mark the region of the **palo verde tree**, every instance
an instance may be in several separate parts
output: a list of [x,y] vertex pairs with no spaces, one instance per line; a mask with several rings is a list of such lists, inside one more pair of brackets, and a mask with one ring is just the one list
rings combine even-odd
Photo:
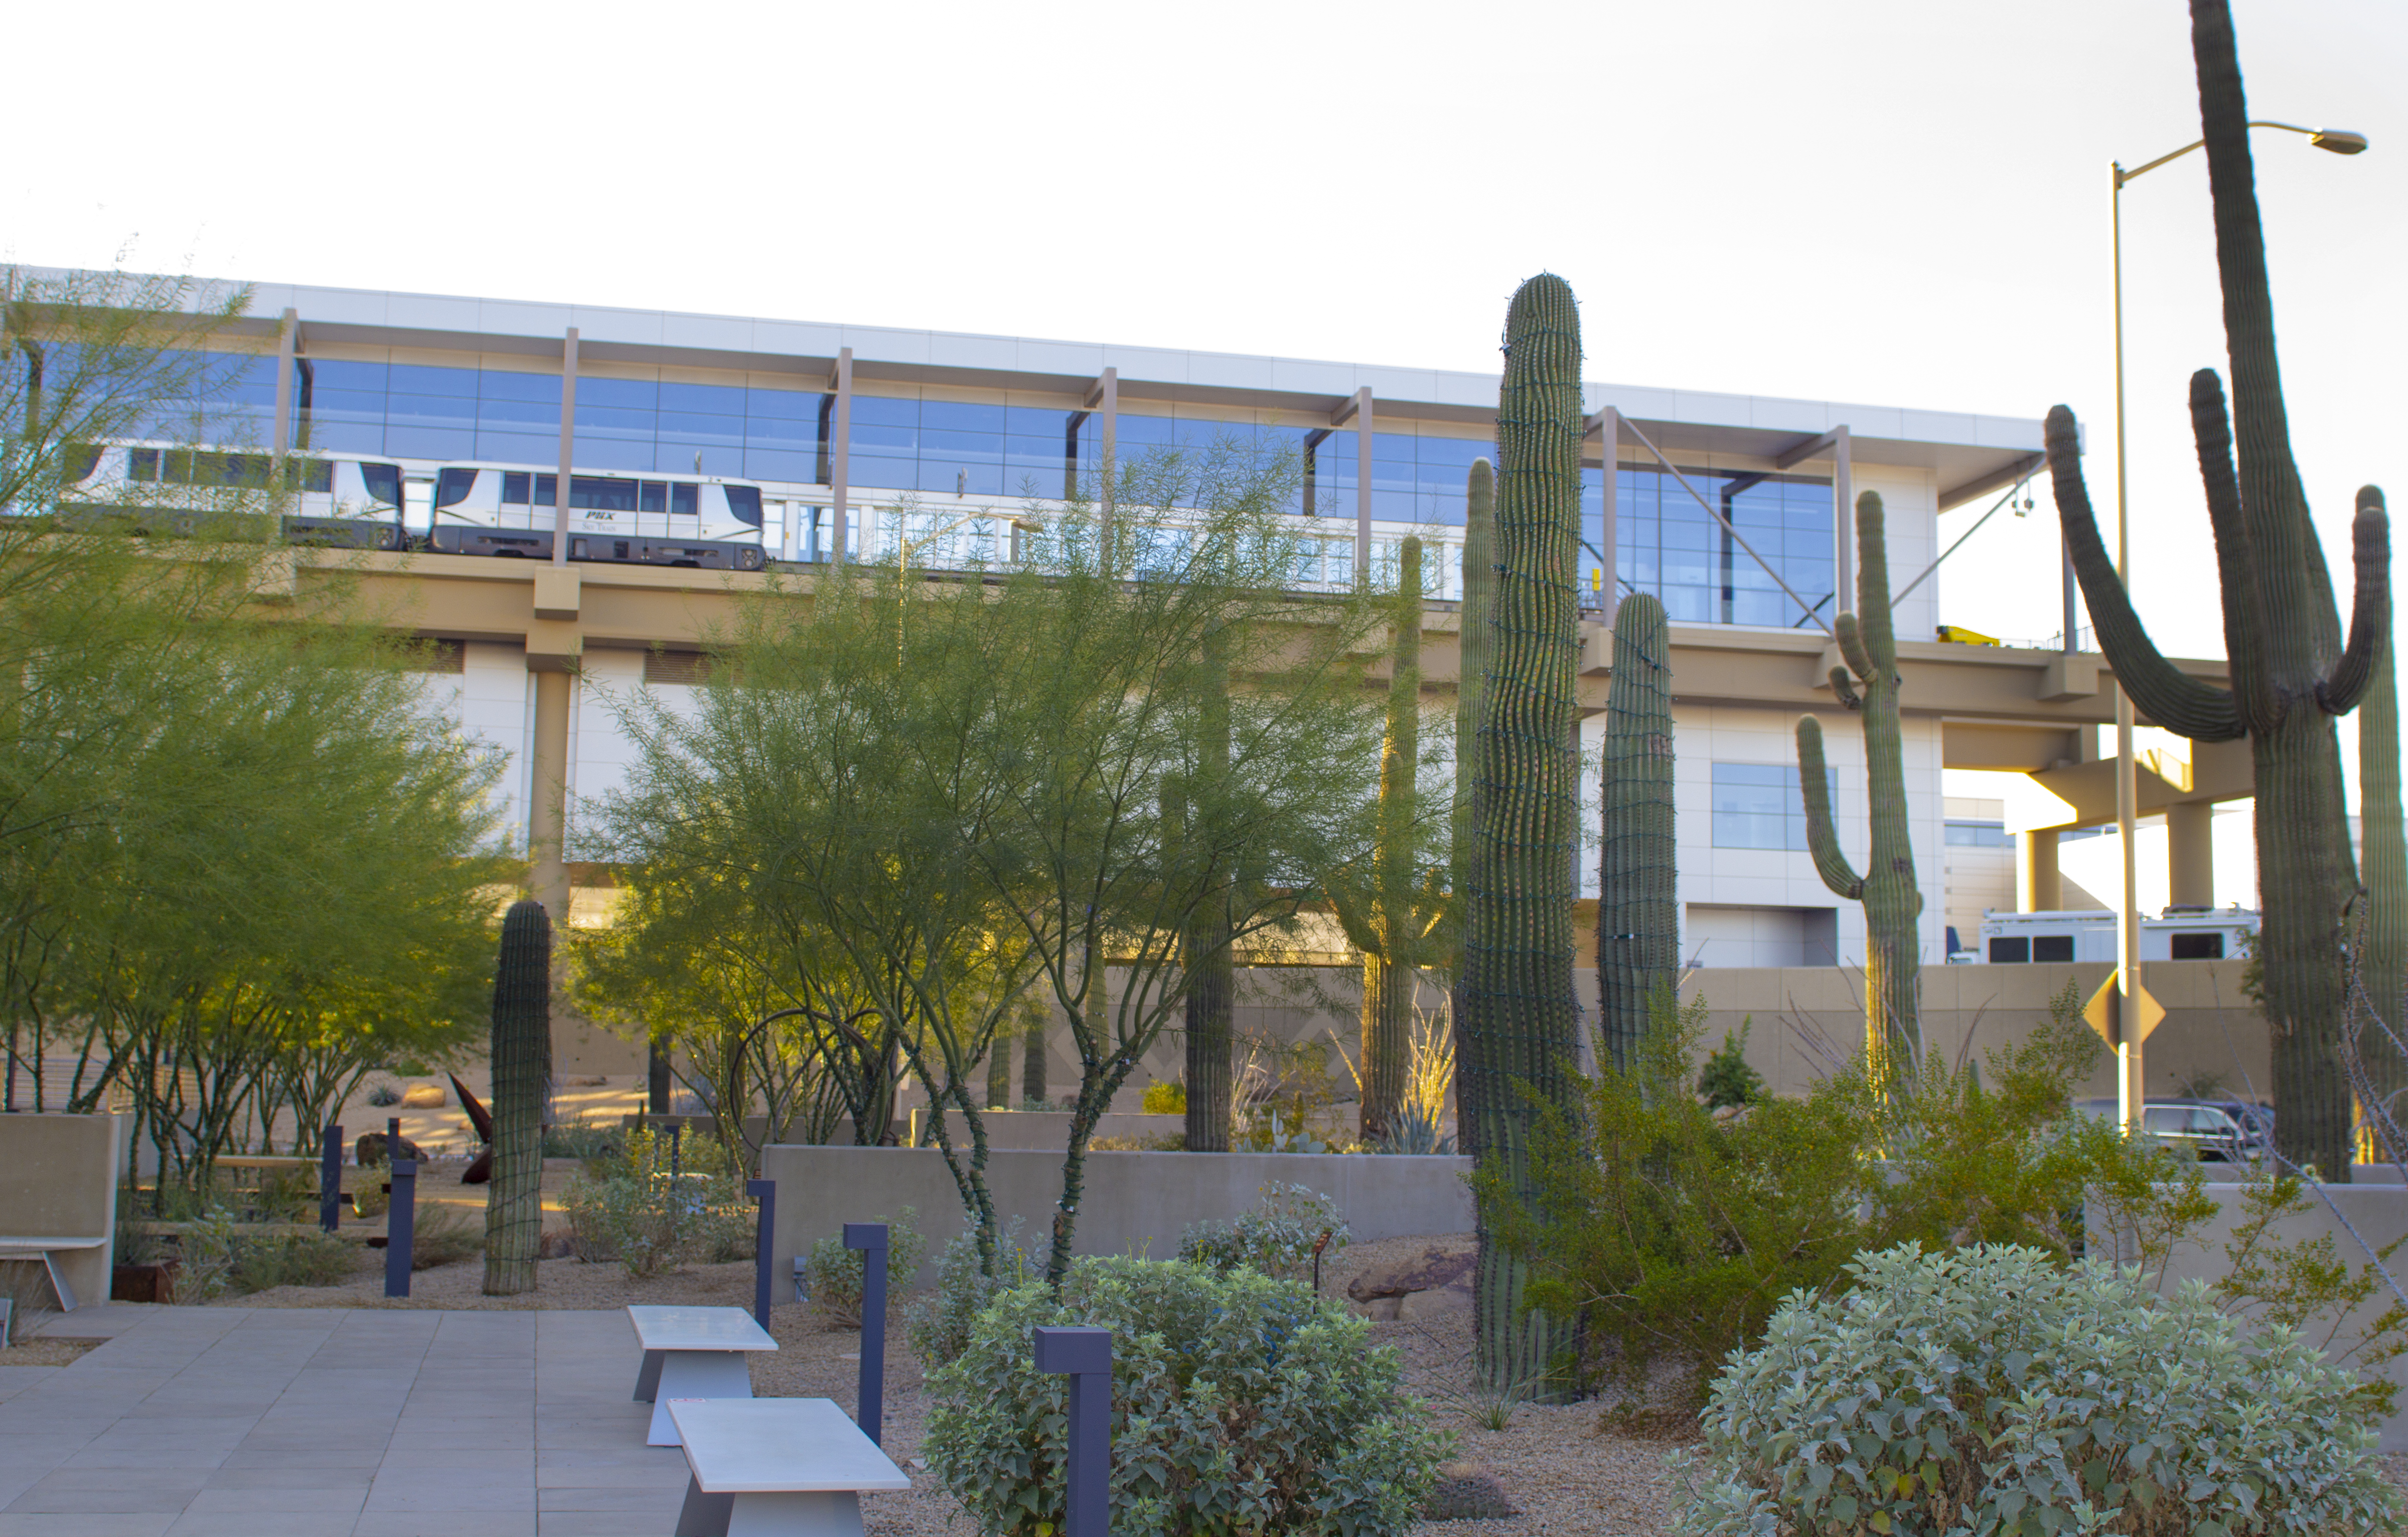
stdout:
[[2104,652],[2140,712],[2168,730],[2198,741],[2250,739],[2255,772],[2264,1006],[2272,1030],[2276,1147],[2284,1158],[2344,1182],[2352,1166],[2351,1103],[2340,1049],[2345,983],[2344,935],[2357,889],[2334,720],[2360,703],[2390,630],[2387,521],[2381,493],[2371,485],[2358,492],[2353,535],[2356,588],[2347,642],[2290,447],[2235,36],[2227,0],[2192,0],[2193,39],[2232,387],[2231,411],[2213,369],[2192,376],[2189,404],[2218,567],[2230,688],[2214,687],[2170,665],[2146,633],[2100,538],[2080,468],[2077,424],[2066,406],[2051,409],[2045,430],[2050,467],[2067,545]]
[[[1478,706],[1457,1033],[1460,1120],[1468,1148],[1507,1199],[1531,1201],[1530,1135],[1543,1108],[1575,1111],[1579,1010],[1571,980],[1578,763],[1574,672],[1577,652],[1575,572],[1581,487],[1580,326],[1573,295],[1563,279],[1544,273],[1525,282],[1510,305],[1498,423],[1499,455],[1489,662]],[[1554,1394],[1548,1379],[1571,1341],[1570,1321],[1526,1306],[1527,1262],[1490,1242],[1484,1214],[1474,1284],[1479,1376],[1491,1389]]]
[[1859,875],[1839,845],[1819,720],[1812,714],[1800,717],[1796,731],[1809,846],[1818,874],[1834,894],[1863,904],[1867,931],[1865,1046],[1875,1083],[1885,1084],[1921,1060],[1919,921],[1923,903],[1910,840],[1899,700],[1900,686],[1887,575],[1885,519],[1880,496],[1868,491],[1856,499],[1858,592],[1856,611],[1839,613],[1833,626],[1844,665],[1831,668],[1829,679],[1839,701],[1860,717],[1867,755],[1867,785],[1871,843],[1866,869]]

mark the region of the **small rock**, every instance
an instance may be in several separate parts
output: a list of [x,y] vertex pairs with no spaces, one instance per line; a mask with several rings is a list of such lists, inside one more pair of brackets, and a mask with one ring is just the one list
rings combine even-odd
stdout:
[[1400,1299],[1393,1297],[1374,1298],[1361,1305],[1365,1316],[1375,1321],[1395,1321],[1398,1315]]
[[564,1230],[548,1230],[542,1233],[538,1243],[537,1257],[540,1259],[566,1258],[574,1256],[573,1241],[570,1234]]
[[437,1085],[423,1084],[410,1086],[404,1094],[400,1102],[403,1108],[441,1108],[448,1102],[444,1088]]
[[1433,1521],[1509,1517],[1522,1514],[1511,1501],[1493,1471],[1477,1462],[1458,1461],[1440,1465],[1439,1481],[1423,1511],[1424,1519]]
[[1438,1288],[1410,1292],[1398,1300],[1398,1318],[1409,1321],[1429,1321],[1471,1309],[1475,1302],[1468,1280]]
[[[386,1132],[368,1132],[361,1135],[354,1142],[355,1162],[362,1168],[383,1166],[387,1161]],[[414,1142],[404,1137],[398,1143],[398,1156],[423,1163],[424,1156]]]
[[1348,1284],[1347,1294],[1357,1301],[1369,1301],[1376,1298],[1403,1296],[1407,1293],[1437,1289],[1469,1277],[1476,1259],[1471,1251],[1449,1252],[1432,1245],[1417,1256],[1366,1270]]

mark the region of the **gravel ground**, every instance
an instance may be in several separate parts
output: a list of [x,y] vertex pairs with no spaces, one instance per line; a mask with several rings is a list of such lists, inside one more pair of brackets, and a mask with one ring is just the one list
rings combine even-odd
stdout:
[[[1691,1438],[1676,1433],[1656,1438],[1600,1431],[1598,1403],[1567,1406],[1516,1405],[1507,1429],[1490,1429],[1474,1421],[1481,1403],[1469,1391],[1472,1316],[1466,1310],[1422,1320],[1371,1323],[1375,1342],[1398,1350],[1411,1386],[1455,1443],[1455,1458],[1490,1472],[1520,1514],[1514,1516],[1422,1523],[1416,1537],[1533,1537],[1543,1532],[1641,1537],[1660,1531],[1668,1521],[1670,1488],[1663,1459]],[[509,1299],[481,1296],[481,1263],[476,1260],[419,1271],[407,1300],[382,1298],[380,1257],[371,1252],[360,1273],[337,1286],[280,1288],[222,1300],[220,1305],[296,1307],[495,1308],[613,1308],[631,1303],[752,1306],[754,1271],[751,1261],[695,1267],[648,1281],[632,1281],[617,1267],[561,1259],[540,1262],[537,1291]],[[885,1378],[886,1449],[914,1477],[912,1491],[864,1496],[867,1537],[976,1537],[970,1522],[928,1472],[916,1467],[929,1406],[921,1368],[904,1345],[899,1318],[890,1326]],[[830,1325],[815,1308],[788,1302],[774,1309],[771,1329],[782,1348],[750,1357],[758,1395],[827,1397],[851,1413],[856,1401],[860,1333]],[[1392,1239],[1348,1248],[1324,1269],[1323,1293],[1343,1301],[1345,1283],[1369,1268],[1433,1247],[1468,1252],[1470,1234]],[[7,1364],[64,1364],[89,1343],[45,1341],[0,1357]],[[2381,1458],[2386,1478],[2408,1492],[2408,1455]],[[63,1346],[60,1361],[34,1360],[32,1351]]]

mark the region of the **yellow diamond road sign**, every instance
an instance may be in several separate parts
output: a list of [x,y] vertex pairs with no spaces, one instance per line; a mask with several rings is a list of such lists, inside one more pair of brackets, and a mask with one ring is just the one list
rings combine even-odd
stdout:
[[2111,1046],[2120,1043],[2142,1044],[2164,1018],[2167,1012],[2141,984],[2133,984],[2132,1028],[2119,1031],[2118,973],[2112,971],[2086,1003],[2082,1018]]

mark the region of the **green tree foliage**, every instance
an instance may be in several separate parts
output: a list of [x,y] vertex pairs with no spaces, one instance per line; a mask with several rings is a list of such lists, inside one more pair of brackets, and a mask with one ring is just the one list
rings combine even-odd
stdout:
[[1659,1361],[1685,1373],[1695,1399],[1728,1351],[1756,1342],[1784,1296],[1845,1285],[1846,1264],[1861,1250],[1911,1242],[1940,1249],[1986,1243],[2032,1244],[2070,1262],[2080,1250],[2085,1190],[2099,1192],[2145,1230],[2144,1257],[2160,1259],[2172,1232],[2207,1215],[2194,1170],[2185,1172],[2106,1124],[2070,1112],[2068,1092],[2086,1077],[2100,1050],[2070,990],[2027,1043],[1990,1052],[1985,1072],[1928,1062],[1884,1095],[1859,1060],[1799,1098],[1764,1098],[1735,1118],[1718,1118],[1692,1086],[1707,1007],[1700,997],[1683,1009],[1662,989],[1631,1069],[1598,1072],[1583,1119],[1547,1107],[1534,1141],[1535,1214],[1509,1196],[1494,1173],[1478,1174],[1474,1188],[1499,1245],[1532,1265],[1532,1302],[1567,1316],[1586,1312],[1587,1372],[1611,1372],[1627,1387],[1641,1388]]

